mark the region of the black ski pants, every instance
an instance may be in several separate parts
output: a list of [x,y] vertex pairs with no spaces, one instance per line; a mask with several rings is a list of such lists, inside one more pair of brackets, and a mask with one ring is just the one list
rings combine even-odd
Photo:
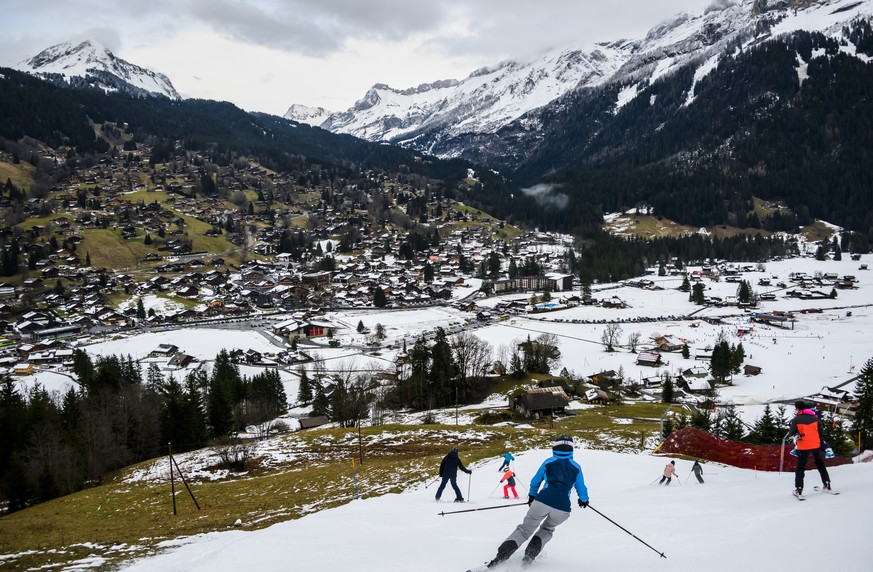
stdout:
[[435,497],[438,501],[441,497],[442,493],[446,486],[449,481],[456,494],[456,500],[463,500],[462,494],[456,482],[457,474],[447,476],[443,476],[441,483],[438,488]]
[[809,455],[812,454],[815,465],[820,475],[823,484],[831,482],[825,465],[821,450],[817,448],[812,450],[798,450],[797,455],[797,465],[795,473],[795,488],[802,489],[804,484],[804,475]]

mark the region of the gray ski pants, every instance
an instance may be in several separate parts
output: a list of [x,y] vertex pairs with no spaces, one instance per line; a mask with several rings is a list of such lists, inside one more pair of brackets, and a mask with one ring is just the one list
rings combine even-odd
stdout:
[[519,546],[531,536],[535,533],[540,537],[543,547],[551,539],[555,528],[567,520],[570,516],[570,512],[565,512],[549,506],[535,499],[530,506],[523,521],[512,533],[506,540],[513,540]]

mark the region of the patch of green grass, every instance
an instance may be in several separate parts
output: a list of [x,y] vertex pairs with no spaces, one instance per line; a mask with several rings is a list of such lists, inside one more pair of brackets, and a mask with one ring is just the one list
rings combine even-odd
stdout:
[[4,185],[8,179],[20,190],[29,188],[33,182],[36,170],[34,166],[25,161],[16,164],[4,161],[0,161],[0,185]]
[[[0,517],[0,554],[8,555],[2,563],[15,569],[54,568],[95,553],[107,559],[105,566],[112,568],[123,561],[158,551],[157,543],[169,539],[234,528],[234,522],[241,518],[243,530],[252,530],[346,503],[355,498],[356,482],[361,496],[365,498],[400,492],[414,484],[435,479],[440,460],[451,446],[457,446],[466,465],[485,460],[497,464],[499,455],[508,450],[548,449],[556,433],[567,433],[575,437],[580,446],[611,450],[639,451],[652,442],[666,404],[657,403],[598,406],[584,409],[575,415],[531,423],[524,419],[522,426],[390,425],[360,428],[360,441],[357,429],[320,429],[273,437],[275,447],[296,453],[278,467],[253,459],[245,472],[219,481],[188,481],[201,507],[200,511],[177,480],[176,497],[178,515],[174,515],[169,482],[123,482],[136,469],[166,461],[159,458],[121,471],[102,485]],[[535,378],[519,381],[503,378],[494,391],[510,390],[520,383],[533,383]]]
[[129,268],[135,268],[143,257],[150,252],[154,252],[154,248],[144,245],[141,239],[126,240],[121,237],[116,230],[109,228],[105,229],[86,229],[82,232],[83,240],[77,247],[77,252],[84,261],[86,254],[90,255],[92,266],[116,269]]
[[800,232],[809,242],[816,242],[826,240],[830,240],[834,230],[831,229],[821,221],[817,221],[812,224],[802,227]]
[[145,204],[150,204],[156,202],[162,205],[165,204],[169,196],[169,192],[163,191],[142,190],[119,196],[119,199],[132,203],[137,203],[142,202]]

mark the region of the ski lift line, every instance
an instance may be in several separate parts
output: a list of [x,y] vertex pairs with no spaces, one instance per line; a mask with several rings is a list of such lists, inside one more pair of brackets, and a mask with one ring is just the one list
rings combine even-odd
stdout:
[[551,334],[557,337],[577,340],[598,345],[600,346],[604,345],[602,341],[596,341],[579,337],[562,334],[530,328],[528,328],[506,324],[497,324],[504,327],[517,329],[536,333],[547,334]]

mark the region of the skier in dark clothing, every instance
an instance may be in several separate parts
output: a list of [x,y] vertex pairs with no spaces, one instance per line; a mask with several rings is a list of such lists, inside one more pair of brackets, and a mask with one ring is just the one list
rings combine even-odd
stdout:
[[792,493],[799,498],[803,493],[804,475],[809,455],[811,454],[821,477],[823,488],[829,491],[831,487],[829,476],[824,461],[821,449],[821,437],[819,419],[803,400],[795,402],[797,413],[790,425],[788,436],[798,436],[796,447],[798,451],[795,475],[795,489]]
[[699,462],[699,460],[695,460],[691,470],[700,484],[704,484],[704,480],[702,478],[703,469]]
[[439,501],[446,484],[450,482],[456,494],[455,502],[463,502],[464,498],[456,482],[458,468],[470,475],[473,472],[465,467],[460,459],[456,448],[452,448],[450,452],[444,457],[440,465],[439,475],[442,479],[435,496],[436,501]]
[[487,566],[491,568],[508,559],[522,543],[533,535],[525,551],[523,562],[528,565],[536,558],[544,546],[552,537],[555,528],[569,518],[571,508],[570,495],[574,487],[578,496],[578,504],[582,509],[588,506],[589,499],[581,468],[573,459],[573,444],[572,437],[559,434],[553,446],[553,455],[543,462],[531,481],[528,503],[529,508],[523,521],[498,548],[497,555]]

